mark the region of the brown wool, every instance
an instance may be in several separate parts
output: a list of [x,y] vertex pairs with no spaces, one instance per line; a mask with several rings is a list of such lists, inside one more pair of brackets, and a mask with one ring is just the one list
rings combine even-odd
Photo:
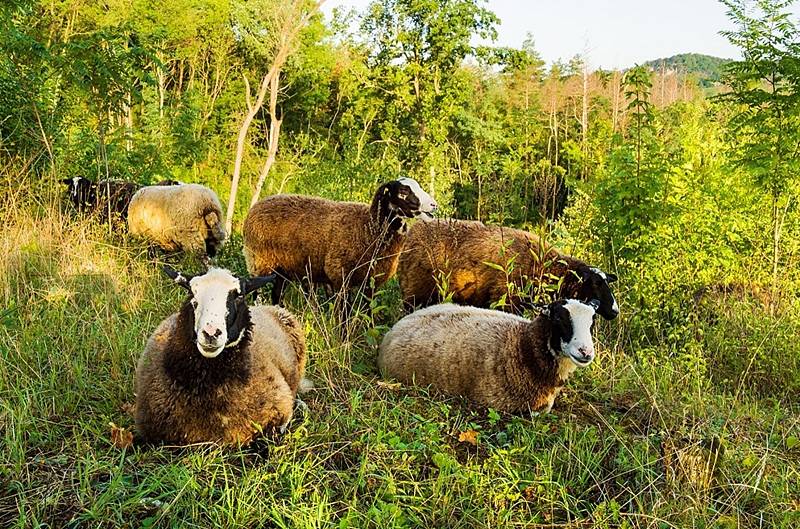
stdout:
[[142,441],[151,443],[188,444],[203,442],[215,442],[223,444],[246,444],[261,432],[285,426],[291,418],[296,395],[303,379],[306,357],[306,346],[301,324],[287,311],[278,307],[262,306],[250,307],[251,325],[249,336],[233,348],[227,349],[216,358],[202,358],[192,338],[192,330],[183,317],[185,308],[163,321],[149,339],[137,366],[135,384],[137,434]]
[[390,217],[389,212],[376,195],[371,206],[359,203],[333,201],[321,198],[295,195],[276,195],[261,200],[252,207],[244,223],[244,252],[249,273],[255,276],[278,272],[292,280],[299,280],[308,277],[315,283],[328,284],[338,291],[344,286],[368,286],[370,278],[374,278],[375,287],[379,287],[394,275],[405,238],[400,219]]
[[[556,283],[561,276],[565,279],[555,298],[575,297],[578,289],[578,278],[569,272],[587,264],[565,255],[542,241],[536,235],[517,229],[489,226],[477,221],[443,219],[417,222],[411,228],[399,262],[398,275],[404,301],[407,305],[428,305],[439,300],[438,281],[445,280],[454,303],[487,308],[506,295],[506,301],[518,311],[524,299],[518,295],[508,295],[508,284],[513,282],[519,294],[528,284]],[[513,268],[509,277],[507,264],[513,258]],[[499,270],[484,263],[498,264],[506,270]]]

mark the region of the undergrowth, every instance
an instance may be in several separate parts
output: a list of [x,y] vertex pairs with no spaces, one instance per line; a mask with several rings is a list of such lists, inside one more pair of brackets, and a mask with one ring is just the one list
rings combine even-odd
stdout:
[[[420,388],[402,387],[379,377],[374,359],[381,335],[403,314],[396,283],[391,282],[371,304],[355,304],[347,332],[342,332],[333,297],[292,289],[286,303],[304,322],[309,346],[308,375],[317,386],[305,399],[310,410],[294,419],[285,437],[258,442],[249,448],[119,449],[111,445],[109,422],[132,429],[133,376],[136,359],[157,322],[178,308],[182,295],[159,271],[161,261],[189,271],[201,265],[186,257],[156,255],[113,228],[63,212],[56,196],[8,195],[2,204],[0,240],[0,527],[618,527],[797,527],[800,522],[800,412],[797,393],[766,389],[757,381],[797,369],[797,314],[789,310],[775,316],[744,298],[705,308],[693,328],[695,349],[677,353],[659,341],[633,350],[624,308],[620,320],[600,325],[597,362],[571,380],[550,414],[542,416],[507,416]],[[240,241],[233,237],[219,262],[241,274]],[[755,356],[777,351],[776,340],[783,343],[785,356],[761,363]]]

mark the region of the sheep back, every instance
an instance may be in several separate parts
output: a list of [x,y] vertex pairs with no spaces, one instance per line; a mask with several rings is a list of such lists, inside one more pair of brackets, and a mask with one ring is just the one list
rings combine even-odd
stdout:
[[259,201],[250,209],[243,227],[244,251],[248,272],[252,275],[265,275],[277,271],[293,281],[308,277],[315,282],[331,284],[338,291],[344,284],[361,285],[370,277],[374,277],[376,286],[380,286],[395,274],[403,241],[403,236],[392,235],[388,241],[374,227],[378,224],[371,219],[369,206],[359,203],[331,201],[323,198],[284,194],[271,196]]
[[[452,302],[482,307],[488,307],[508,293],[508,283],[513,283],[519,290],[525,288],[527,281],[542,281],[543,262],[559,258],[558,251],[544,244],[536,235],[518,229],[487,226],[480,222],[444,219],[417,222],[411,227],[404,251],[400,258],[398,273],[403,299],[409,305],[427,305],[440,299],[437,281],[444,280],[447,284],[447,293],[452,295]],[[513,306],[519,306],[522,300],[519,296],[510,295],[506,300]],[[504,271],[491,266],[486,262],[501,266]],[[513,268],[507,265],[513,259]],[[510,269],[510,276],[505,274]]]
[[561,361],[555,361],[547,350],[547,334],[543,317],[531,321],[515,315],[491,310],[447,304],[442,304],[417,311],[401,319],[385,336],[379,349],[378,364],[383,374],[406,384],[429,385],[447,394],[465,397],[481,405],[508,412],[530,410],[549,409],[563,382],[559,368]]
[[[250,359],[250,376],[245,380],[231,380],[207,393],[192,387],[184,387],[169,376],[165,363],[165,348],[178,337],[176,329],[179,314],[174,314],[163,321],[149,339],[137,365],[135,382],[137,434],[145,441],[187,444],[212,441],[227,444],[246,444],[256,436],[260,429],[268,429],[285,425],[291,418],[296,394],[304,373],[306,358],[305,339],[299,322],[286,310],[271,306],[250,307],[252,326],[252,339],[249,345]],[[223,364],[211,368],[224,369]],[[192,354],[200,355],[195,349]]]
[[150,186],[140,189],[133,197],[128,208],[128,220],[129,230],[133,234],[153,241],[166,251],[181,250],[198,253],[205,253],[208,242],[214,248],[225,239],[221,204],[216,194],[209,188],[196,184],[185,184],[174,186]]

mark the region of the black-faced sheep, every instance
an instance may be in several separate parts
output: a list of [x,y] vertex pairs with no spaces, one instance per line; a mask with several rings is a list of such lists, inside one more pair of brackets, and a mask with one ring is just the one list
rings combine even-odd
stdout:
[[225,444],[246,444],[262,431],[276,429],[283,431],[292,417],[296,393],[309,382],[303,378],[306,356],[306,345],[301,325],[287,310],[271,306],[247,306],[246,295],[271,281],[272,277],[239,279],[226,270],[213,268],[203,275],[187,277],[169,269],[164,269],[173,280],[190,293],[178,312],[165,319],[150,337],[137,365],[135,382],[136,400],[135,416],[138,441],[148,443],[191,444],[201,442],[215,442]]
[[552,303],[533,321],[509,313],[451,304],[438,305],[419,310],[401,319],[385,336],[379,349],[378,364],[384,375],[407,384],[430,385],[447,394],[463,396],[483,406],[507,412],[538,411],[550,412],[555,399],[570,374],[578,367],[585,367],[594,360],[594,351],[591,330],[597,302],[586,304],[576,300],[561,300]]
[[337,290],[351,286],[369,286],[369,278],[374,279],[374,287],[380,286],[394,275],[407,230],[406,219],[432,213],[437,207],[432,198],[411,178],[403,178],[380,185],[370,205],[348,202],[337,202],[321,198],[295,195],[276,195],[261,200],[251,208],[244,223],[244,250],[248,271],[253,275],[278,274],[272,293],[273,304],[279,304],[285,279],[300,280],[307,276],[312,282],[330,285]]
[[619,314],[619,307],[609,285],[617,279],[615,275],[605,273],[579,260],[563,254],[533,234],[517,229],[487,226],[480,222],[445,219],[418,222],[411,227],[404,250],[399,260],[398,275],[404,301],[407,306],[425,306],[440,301],[440,283],[444,284],[454,303],[487,308],[504,298],[511,310],[518,311],[530,304],[529,285],[560,285],[553,295],[554,299],[573,298],[583,301],[596,300],[600,302],[598,313],[606,319],[613,319]]
[[127,217],[127,208],[134,194],[142,187],[132,182],[117,180],[101,180],[95,183],[83,177],[76,177],[60,181],[67,186],[67,196],[77,211],[84,212],[91,212],[99,214],[108,219],[108,214],[117,215],[123,219]]
[[140,189],[133,197],[128,208],[128,225],[130,234],[148,239],[167,251],[175,251],[179,250],[214,257],[226,236],[223,224],[223,216],[220,202],[216,194],[209,188],[196,184],[182,184],[166,186],[150,186]]

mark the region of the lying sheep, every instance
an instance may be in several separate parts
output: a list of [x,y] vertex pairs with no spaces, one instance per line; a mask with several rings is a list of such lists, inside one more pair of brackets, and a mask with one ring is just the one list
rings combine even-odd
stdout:
[[308,387],[309,383],[303,376],[306,359],[306,345],[301,325],[287,310],[271,306],[247,306],[246,295],[270,282],[273,276],[239,279],[226,270],[213,268],[201,276],[188,277],[166,268],[167,275],[190,293],[179,311],[165,319],[150,337],[137,365],[135,382],[136,400],[135,416],[138,441],[148,443],[190,444],[201,442],[215,442],[225,444],[246,444],[264,430],[285,429],[292,416],[296,394],[299,389]]
[[549,412],[558,394],[569,376],[576,368],[588,366],[595,358],[591,332],[597,302],[584,303],[576,300],[561,300],[552,303],[533,321],[504,312],[447,304],[438,305],[417,311],[401,319],[385,336],[379,349],[378,364],[382,373],[403,383],[434,387],[448,394],[463,396],[483,406],[507,412],[536,411]]
[[127,215],[127,208],[133,196],[141,187],[136,183],[119,180],[101,180],[95,183],[83,176],[60,180],[63,184],[67,185],[67,194],[75,209],[81,212],[96,212],[108,219],[108,214],[117,215],[124,219]]
[[511,310],[518,311],[530,304],[530,293],[525,291],[529,285],[558,285],[554,298],[574,298],[585,302],[596,298],[600,303],[598,313],[607,319],[615,318],[620,310],[609,285],[618,278],[564,254],[540,240],[536,235],[517,229],[487,226],[480,222],[446,219],[418,222],[412,226],[398,268],[398,275],[404,302],[408,306],[426,306],[441,300],[439,285],[445,286],[454,303],[487,308],[504,298]]
[[371,205],[347,202],[337,202],[315,197],[292,195],[276,195],[261,200],[251,208],[244,223],[244,253],[248,270],[253,275],[278,274],[272,293],[272,304],[279,304],[286,279],[299,280],[307,277],[314,282],[331,285],[335,290],[360,285],[369,287],[369,279],[374,279],[374,286],[378,287],[394,275],[407,230],[406,219],[432,213],[438,207],[431,197],[411,178],[401,178],[378,187]]
[[128,208],[128,226],[131,234],[148,239],[167,251],[181,250],[213,257],[226,238],[221,205],[217,195],[209,188],[196,184],[183,184],[166,186],[150,186],[140,189],[133,197]]

